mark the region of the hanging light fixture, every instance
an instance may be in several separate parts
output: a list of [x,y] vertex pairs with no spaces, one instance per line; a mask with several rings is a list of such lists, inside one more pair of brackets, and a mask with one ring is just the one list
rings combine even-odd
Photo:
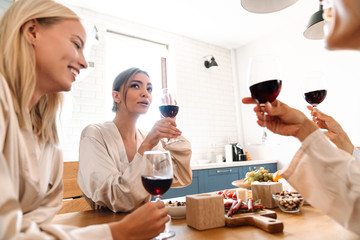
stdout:
[[241,4],[244,9],[250,12],[255,13],[269,13],[276,12],[291,6],[292,5],[298,1],[299,0],[241,0]]
[[217,62],[216,62],[214,57],[212,55],[210,60],[205,60],[204,64],[206,68],[218,68],[218,66]]
[[319,40],[324,39],[325,34],[324,33],[324,28],[325,22],[323,16],[323,5],[321,4],[321,0],[320,1],[320,5],[319,10],[312,15],[309,21],[307,28],[304,32],[303,34],[305,38],[307,38],[311,40]]

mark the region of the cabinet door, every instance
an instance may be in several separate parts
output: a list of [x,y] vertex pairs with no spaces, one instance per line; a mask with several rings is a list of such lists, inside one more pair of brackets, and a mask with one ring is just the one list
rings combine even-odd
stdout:
[[192,182],[191,184],[185,187],[175,188],[171,188],[163,195],[162,199],[172,198],[184,196],[188,195],[195,194],[199,193],[199,171],[197,170],[193,170],[192,173],[193,173]]
[[234,188],[236,187],[232,185],[232,182],[239,179],[239,168],[237,167],[231,167],[227,168],[219,168],[213,169],[201,170],[199,174],[200,187],[200,191],[201,193],[205,192],[209,192],[222,190],[225,189]]

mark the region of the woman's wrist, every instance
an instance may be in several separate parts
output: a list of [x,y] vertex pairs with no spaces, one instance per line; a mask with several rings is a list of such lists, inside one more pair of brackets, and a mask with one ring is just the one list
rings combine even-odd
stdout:
[[127,234],[126,228],[125,224],[122,223],[122,221],[118,222],[109,223],[108,225],[110,229],[112,236],[113,240],[124,240],[128,239]]
[[301,126],[298,131],[296,135],[294,136],[297,138],[302,142],[306,139],[305,138],[318,129],[318,128],[314,122],[308,119],[306,119]]
[[354,147],[354,146],[346,133],[344,132],[340,138],[341,140],[342,138],[342,146],[337,146],[341,149],[351,154],[353,153]]
[[139,154],[143,155],[145,151],[149,151],[152,150],[152,147],[144,142],[143,142],[139,148],[138,151]]

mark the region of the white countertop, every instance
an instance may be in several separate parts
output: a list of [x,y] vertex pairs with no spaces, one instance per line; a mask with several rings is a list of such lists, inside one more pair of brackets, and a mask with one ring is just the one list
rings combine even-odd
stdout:
[[249,161],[239,161],[233,162],[227,163],[229,162],[216,163],[198,164],[191,164],[191,169],[194,170],[208,169],[217,168],[231,167],[244,166],[256,165],[261,164],[265,164],[276,163],[279,161],[277,160],[253,160]]

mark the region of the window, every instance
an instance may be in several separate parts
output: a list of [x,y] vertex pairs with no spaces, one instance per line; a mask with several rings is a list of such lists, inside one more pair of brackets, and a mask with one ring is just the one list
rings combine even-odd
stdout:
[[[108,30],[106,34],[105,61],[105,68],[106,90],[109,94],[108,101],[106,101],[106,108],[111,109],[113,102],[111,97],[112,83],[116,76],[121,72],[131,67],[137,67],[147,72],[149,75],[153,85],[153,99],[151,107],[145,117],[141,116],[138,121],[137,127],[141,129],[150,130],[154,124],[160,117],[160,113],[158,109],[160,101],[160,96],[162,85],[161,59],[166,58],[168,53],[167,45],[137,38]],[[107,119],[113,119],[114,114],[110,110]]]

